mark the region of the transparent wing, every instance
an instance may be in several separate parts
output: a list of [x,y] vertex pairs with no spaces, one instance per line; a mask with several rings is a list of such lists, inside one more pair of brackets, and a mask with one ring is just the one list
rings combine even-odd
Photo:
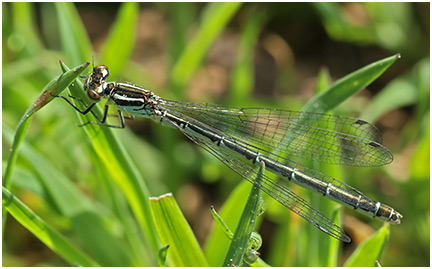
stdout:
[[[263,174],[263,180],[261,184],[261,189],[274,199],[276,200],[292,211],[305,219],[311,223],[317,228],[333,237],[346,242],[351,242],[350,238],[346,235],[344,231],[331,220],[314,208],[306,201],[291,191],[284,185],[271,179],[271,178]],[[241,161],[229,151],[215,145],[210,142],[193,135],[189,133],[174,123],[170,123],[174,126],[186,136],[194,142],[202,147],[217,158],[234,171],[253,184],[257,184],[255,180],[257,176],[259,169]]]
[[[328,184],[334,185],[339,187],[349,193],[353,196],[360,196],[372,202],[375,202],[358,190],[349,185],[334,178],[319,172],[313,169],[300,164],[284,156],[279,155],[257,146],[249,143],[245,138],[241,138],[233,137],[217,128],[206,123],[197,120],[189,116],[183,114],[177,111],[171,110],[170,113],[189,122],[190,124],[198,126],[204,129],[209,130],[213,133],[219,136],[224,138],[224,140],[229,140],[235,143],[240,148],[248,148],[267,156],[274,160],[275,162],[280,163],[299,170],[304,172],[310,175],[320,179]],[[282,179],[287,180],[283,175],[285,172],[276,167],[273,169],[267,169],[273,172],[282,177]],[[222,147],[215,147],[216,150],[222,151],[227,151],[225,154],[231,155],[235,158],[239,156],[233,155],[232,152]],[[175,123],[170,123],[174,127],[179,128]],[[183,133],[185,129],[180,128]],[[191,137],[190,133],[187,137]],[[244,178],[247,176],[243,174]]]
[[382,145],[382,137],[378,129],[370,123],[354,118],[327,114],[273,109],[253,108],[232,108],[211,104],[186,103],[174,101],[166,101],[164,107],[181,113],[206,124],[226,134],[250,144],[255,145],[270,152],[280,152],[305,159],[314,160],[326,163],[359,166],[378,166],[390,163],[393,159],[391,152]]

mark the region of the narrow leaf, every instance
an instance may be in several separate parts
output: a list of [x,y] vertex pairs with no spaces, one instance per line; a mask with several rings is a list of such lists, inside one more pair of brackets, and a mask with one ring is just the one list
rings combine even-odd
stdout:
[[184,217],[173,196],[170,193],[159,197],[149,199],[152,216],[156,227],[157,233],[163,245],[170,245],[168,257],[173,266],[186,266],[190,267],[203,266],[207,266],[207,262],[201,249],[189,225]]
[[72,266],[99,266],[94,260],[89,257],[83,251],[79,249],[70,241],[47,224],[38,216],[25,205],[20,200],[10,193],[10,191],[4,187],[2,187],[2,205],[18,222],[31,232],[47,246],[64,259]]
[[[327,261],[326,266],[331,267],[336,267],[337,265],[339,254],[339,248],[341,241],[331,237],[329,237],[329,243],[328,250]],[[341,207],[339,204],[335,209],[333,213],[332,220],[336,225],[341,226]]]
[[230,2],[226,3],[218,2],[220,3],[211,3],[207,5],[201,24],[198,31],[190,42],[178,61],[173,68],[171,74],[172,80],[176,88],[184,86],[189,80],[192,74],[200,64],[205,54],[211,45],[227,24],[241,5],[241,3]]
[[[304,106],[302,110],[306,112],[326,113],[339,105],[352,95],[363,89],[371,83],[377,78],[398,59],[400,58],[400,54],[395,55],[373,63],[366,66],[338,80],[326,90],[319,93]],[[291,132],[287,132],[285,139],[293,139]],[[272,152],[278,155],[281,149],[277,149]],[[300,120],[297,124],[303,124]],[[307,123],[312,125],[312,122]]]
[[405,106],[412,105],[418,102],[419,93],[415,85],[405,79],[395,79],[384,89],[377,94],[374,98],[362,112],[362,119],[372,122],[376,121],[378,119],[388,112]]
[[59,21],[59,31],[62,45],[63,49],[67,56],[67,61],[72,63],[72,65],[88,60],[92,53],[92,46],[82,21],[73,3],[55,3],[56,8],[57,12],[57,16]]
[[3,185],[7,187],[9,186],[10,175],[11,175],[14,164],[16,161],[19,146],[21,142],[24,138],[27,130],[31,122],[31,118],[34,113],[50,102],[53,98],[50,94],[56,95],[60,94],[66,87],[74,81],[89,64],[89,61],[57,77],[48,83],[33,103],[29,107],[23,116],[18,124],[14,140],[5,173],[3,177]]
[[[21,158],[25,159],[31,166],[34,175],[39,181],[41,186],[46,194],[45,198],[49,200],[52,205],[52,210],[57,210],[70,221],[71,228],[79,238],[83,246],[101,266],[131,266],[132,264],[129,252],[126,251],[126,244],[118,238],[104,225],[104,220],[107,216],[99,212],[100,208],[94,205],[90,199],[84,195],[74,186],[70,180],[66,177],[48,160],[24,140],[21,147]],[[13,132],[8,128],[3,125],[2,134],[4,139],[8,142],[12,141]]]
[[370,267],[375,266],[375,261],[380,260],[382,254],[385,247],[387,243],[390,231],[389,230],[389,224],[385,223],[378,231],[366,240],[360,244],[352,255],[348,259],[343,266],[352,267]]
[[42,50],[43,45],[37,34],[38,32],[35,22],[34,7],[35,3],[15,2],[16,3],[11,3],[12,7],[12,15],[14,31],[15,34],[21,36],[19,37],[26,40],[23,41],[24,47],[24,52],[26,55],[26,57],[36,57]]
[[108,36],[101,50],[101,57],[103,64],[104,64],[116,70],[123,70],[132,53],[135,41],[136,30],[139,8],[138,3],[132,2],[126,2],[121,5],[117,16],[111,28]]
[[242,265],[245,253],[249,246],[249,242],[251,238],[259,208],[261,196],[261,190],[260,186],[262,182],[263,175],[265,171],[265,164],[266,163],[262,162],[255,182],[249,195],[249,197],[239,222],[237,226],[229,249],[224,262],[223,265],[229,267],[235,266],[237,267]]
[[325,91],[318,94],[311,100],[308,103],[303,109],[304,111],[325,113],[326,112],[333,109],[348,98],[366,87],[377,78],[398,59],[400,58],[400,54],[395,55],[368,65],[338,80],[329,88]]
[[[151,248],[156,252],[159,250],[158,242],[155,229],[151,220],[151,215],[148,202],[149,192],[144,179],[126,151],[120,141],[111,128],[103,127],[91,124],[86,124],[83,128],[87,134],[100,160],[110,177],[120,188],[124,193],[132,209],[143,232],[144,238]],[[77,80],[74,84],[69,87],[70,91],[73,96],[85,99],[87,94],[83,91],[83,85],[81,81]],[[90,115],[83,115],[77,112],[77,114],[82,123],[88,122]],[[95,106],[92,110],[101,115],[102,111],[99,106]],[[63,64],[62,69],[68,70],[67,66]]]
[[[224,219],[224,221],[228,227],[234,229],[237,223],[238,223],[248,195],[251,189],[251,184],[245,180],[239,183],[236,188],[232,191],[230,195],[222,207],[219,211],[220,216]],[[206,256],[210,266],[220,266],[222,261],[226,256],[227,250],[231,242],[229,238],[225,235],[225,231],[217,225],[213,225],[213,227],[208,237],[204,247]]]
[[233,67],[231,73],[231,82],[229,94],[230,94],[231,102],[238,104],[250,97],[254,87],[255,79],[255,73],[253,60],[254,50],[260,33],[266,18],[266,14],[261,11],[263,10],[258,10],[258,6],[253,6],[248,13],[248,19],[244,26],[239,44],[237,49],[238,53]]

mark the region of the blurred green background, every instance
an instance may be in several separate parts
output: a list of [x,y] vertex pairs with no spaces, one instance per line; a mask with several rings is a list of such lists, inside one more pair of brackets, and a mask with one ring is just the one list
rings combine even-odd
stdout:
[[[376,124],[383,133],[384,143],[395,155],[393,164],[378,168],[362,168],[340,167],[336,175],[372,198],[390,205],[404,215],[401,225],[392,226],[388,243],[380,263],[385,266],[430,266],[430,144],[429,140],[430,26],[429,3],[284,3],[262,4],[151,3],[139,4],[97,3],[58,4],[46,3],[2,3],[2,91],[3,169],[8,161],[11,138],[19,120],[48,82],[61,73],[58,62],[61,58],[70,68],[90,60],[110,67],[110,80],[128,82],[153,90],[163,98],[182,101],[218,103],[238,107],[267,107],[298,110],[315,95],[319,73],[326,75],[334,81],[368,64],[398,53],[403,56],[366,89],[353,96],[333,112],[337,114],[362,118]],[[204,152],[175,130],[159,126],[147,120],[128,121],[128,129],[115,131],[145,180],[151,196],[158,196],[167,192],[173,193],[201,245],[206,243],[213,220],[208,210],[211,204],[219,209],[232,190],[242,179],[210,155]],[[67,178],[67,185],[100,213],[103,223],[89,222],[85,225],[101,225],[122,241],[126,227],[121,221],[123,212],[112,199],[127,205],[124,195],[114,184],[107,182],[108,174],[98,162],[98,157],[83,129],[76,126],[79,122],[72,108],[60,100],[55,100],[35,114],[22,146],[32,151],[33,159],[43,160]],[[112,253],[91,249],[83,243],[85,235],[74,232],[74,224],[58,203],[53,180],[47,188],[30,159],[19,157],[12,175],[10,190],[38,215],[58,231],[96,257],[119,256],[118,260],[100,264],[109,266],[130,258],[129,249],[114,248]],[[63,266],[68,265],[9,215],[3,231],[3,266]],[[263,238],[262,259],[274,266],[319,266],[308,261],[308,249],[291,239],[283,253],[279,244],[281,216],[292,215],[288,210],[270,201],[259,230]],[[354,242],[343,246],[338,263],[342,265],[359,243],[381,226],[381,222],[364,217],[349,209],[343,209],[342,225]],[[139,235],[136,221],[130,216],[128,227],[134,227]],[[135,260],[128,265],[156,265]],[[65,196],[63,205],[72,207]]]

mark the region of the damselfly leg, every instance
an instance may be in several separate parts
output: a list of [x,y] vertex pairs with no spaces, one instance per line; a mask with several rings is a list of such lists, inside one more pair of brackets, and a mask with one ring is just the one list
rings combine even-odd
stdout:
[[96,103],[92,103],[91,105],[87,105],[82,99],[69,95],[69,97],[76,100],[81,102],[86,108],[83,110],[81,110],[77,107],[68,99],[64,96],[51,94],[51,96],[56,98],[60,98],[64,100],[78,112],[84,115],[85,115],[89,112],[90,112],[99,120],[101,120],[97,114],[92,110]]
[[80,98],[69,95],[69,97],[78,101],[82,103],[86,108],[83,110],[81,110],[76,106],[68,99],[64,96],[55,95],[51,94],[51,96],[65,100],[68,104],[72,106],[75,110],[81,114],[85,115],[89,112],[99,121],[97,122],[93,121],[89,121],[83,124],[77,126],[82,127],[88,124],[93,124],[112,128],[116,128],[121,129],[125,128],[125,119],[134,119],[133,115],[129,116],[124,116],[122,112],[123,111],[117,110],[118,113],[117,116],[119,117],[120,123],[122,125],[117,125],[107,124],[106,122],[108,115],[109,105],[107,104],[105,105],[104,112],[102,119],[92,110],[96,103],[91,103],[93,104],[88,105]]

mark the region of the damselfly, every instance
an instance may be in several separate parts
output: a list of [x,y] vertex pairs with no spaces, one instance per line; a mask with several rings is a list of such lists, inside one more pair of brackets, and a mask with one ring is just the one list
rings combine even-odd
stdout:
[[[127,83],[105,82],[109,74],[108,67],[101,65],[94,67],[93,72],[85,81],[84,89],[94,102],[81,110],[65,97],[60,96],[82,114],[92,113],[99,121],[88,123],[117,128],[125,128],[123,111],[135,116],[146,117],[177,129],[194,142],[202,147],[254,185],[259,169],[259,163],[264,162],[266,168],[281,177],[281,181],[290,181],[328,197],[333,200],[354,208],[367,215],[386,221],[399,224],[402,215],[389,206],[374,201],[356,189],[331,177],[288,159],[288,155],[327,163],[357,166],[379,166],[390,163],[393,159],[392,153],[382,145],[382,136],[374,125],[359,119],[335,115],[262,108],[231,108],[207,103],[201,104],[164,100],[151,91]],[[329,235],[349,243],[350,239],[341,228],[299,196],[287,188],[284,183],[265,175],[260,186],[264,192]],[[109,105],[116,105],[121,125],[111,125],[106,123]],[[95,104],[103,98],[108,99],[102,119],[91,110]]]

